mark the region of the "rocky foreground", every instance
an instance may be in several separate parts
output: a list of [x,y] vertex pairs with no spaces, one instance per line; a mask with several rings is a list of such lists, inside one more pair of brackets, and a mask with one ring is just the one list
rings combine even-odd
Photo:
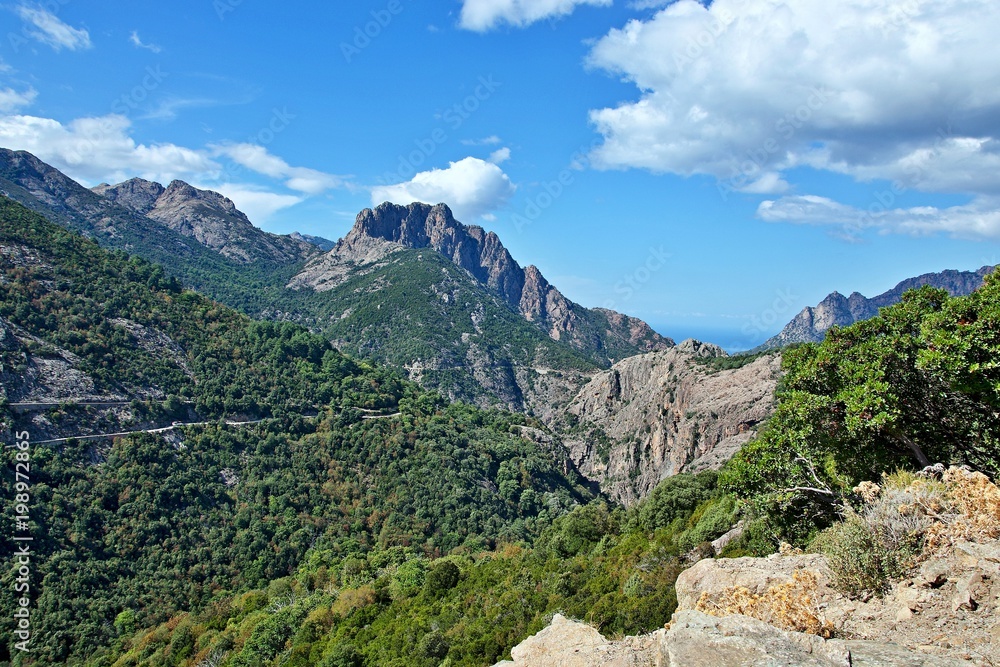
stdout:
[[[594,628],[556,615],[550,626],[513,649],[512,660],[497,664],[507,667],[766,667],[790,666],[841,667],[948,667],[964,665],[992,666],[1000,663],[1000,539],[983,542],[961,541],[924,562],[912,576],[897,583],[889,595],[866,602],[850,600],[832,587],[833,576],[824,555],[775,555],[768,558],[705,559],[683,573],[676,583],[679,607],[668,627],[648,635],[609,641]],[[746,608],[761,600],[768,600],[766,621],[740,614],[726,613],[735,608]],[[812,624],[811,633],[795,631],[778,626],[805,627]]]

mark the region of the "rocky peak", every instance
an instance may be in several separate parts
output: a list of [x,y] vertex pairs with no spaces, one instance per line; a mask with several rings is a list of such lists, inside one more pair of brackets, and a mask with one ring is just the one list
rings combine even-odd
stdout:
[[[335,289],[349,274],[349,268],[378,262],[400,248],[433,249],[472,275],[478,281],[499,296],[509,308],[544,330],[555,340],[563,340],[580,349],[597,350],[631,348],[631,352],[670,348],[674,342],[661,336],[640,320],[603,309],[588,310],[572,302],[547,281],[536,266],[522,267],[514,260],[497,235],[478,226],[468,226],[456,220],[450,208],[444,204],[433,205],[414,203],[407,206],[384,203],[373,209],[365,209],[358,215],[354,226],[325,258],[316,261],[291,283],[295,287],[309,286],[319,289]],[[622,358],[603,352],[609,358]]]
[[315,253],[315,247],[303,240],[270,234],[254,226],[244,213],[240,211],[232,200],[217,192],[199,189],[183,181],[174,180],[165,188],[157,183],[138,178],[134,178],[114,186],[103,184],[93,188],[94,192],[111,201],[162,224],[175,231],[196,240],[230,258],[242,263],[265,261],[284,263],[295,261]]
[[163,194],[165,190],[163,186],[157,183],[138,178],[134,178],[115,186],[104,183],[92,189],[94,192],[141,214],[147,214],[155,208],[158,200]]
[[899,303],[904,293],[912,289],[928,286],[946,290],[951,296],[966,296],[981,286],[986,275],[990,274],[996,267],[986,266],[976,271],[964,271],[948,270],[938,273],[930,273],[902,281],[892,289],[870,299],[855,291],[848,298],[835,291],[822,300],[817,306],[804,308],[780,333],[761,345],[758,349],[769,349],[797,343],[822,341],[828,330],[834,326],[847,326],[876,316],[881,308]]

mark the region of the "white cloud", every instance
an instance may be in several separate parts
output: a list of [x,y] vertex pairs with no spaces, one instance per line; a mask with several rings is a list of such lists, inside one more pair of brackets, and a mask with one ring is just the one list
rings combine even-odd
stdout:
[[203,152],[171,144],[138,144],[129,134],[130,122],[126,117],[119,115],[77,119],[65,125],[55,120],[25,115],[0,116],[0,145],[15,150],[26,150],[77,180],[92,185],[105,180],[124,180],[137,176],[166,183],[176,178],[188,178],[219,170],[221,166]]
[[10,88],[0,89],[0,112],[7,113],[32,104],[37,97],[37,91],[32,88],[22,92],[16,91]]
[[592,122],[605,139],[591,157],[601,168],[637,168],[683,175],[709,174],[736,190],[780,193],[789,168],[803,166],[845,174],[859,180],[890,179],[907,188],[989,195],[1000,194],[1000,39],[1000,14],[991,0],[909,0],[905,4],[890,0],[797,0],[759,2],[716,0],[707,6],[693,0],[677,0],[647,20],[634,20],[595,43],[587,62],[635,84],[641,93],[637,100],[590,112]]
[[32,25],[36,29],[26,28],[27,34],[38,41],[47,45],[58,51],[64,48],[71,50],[89,49],[92,45],[89,34],[87,30],[74,28],[65,23],[52,13],[43,9],[20,4],[15,10],[23,21]]
[[492,152],[488,160],[488,161],[494,164],[498,165],[509,160],[511,156],[511,149],[505,147]]
[[145,49],[155,53],[159,53],[163,50],[160,46],[152,43],[147,44],[142,41],[137,31],[133,31],[130,36],[129,41],[138,48]]
[[468,146],[476,146],[497,145],[502,143],[502,139],[496,135],[493,135],[479,139],[466,139],[461,141],[462,144]]
[[225,183],[220,185],[204,185],[195,186],[201,189],[213,190],[222,194],[232,200],[241,211],[253,222],[258,225],[266,221],[277,211],[293,206],[304,201],[305,197],[275,193],[250,185]]
[[447,169],[439,169],[418,173],[408,182],[387,186],[379,186],[372,189],[372,201],[375,205],[388,201],[402,205],[418,202],[432,204],[447,203],[460,220],[471,221],[489,214],[505,204],[516,188],[498,165],[476,158],[468,157],[457,162],[452,162]]
[[460,27],[470,30],[484,32],[494,28],[503,23],[521,27],[544,19],[568,15],[579,5],[608,6],[612,5],[612,0],[464,0],[460,17]]
[[[227,146],[239,160],[214,147],[194,149],[172,144],[140,144],[130,136],[130,120],[120,115],[78,119],[66,124],[50,119],[24,115],[0,115],[0,145],[13,150],[25,150],[88,187],[103,182],[117,183],[136,176],[165,184],[178,178],[202,188],[217,191],[228,197],[258,225],[277,211],[300,203],[309,196],[342,184],[338,178],[315,170],[291,167],[283,160],[267,152],[263,147],[247,145]],[[273,191],[269,186],[242,182],[239,171],[241,167],[275,179],[302,194],[287,194]],[[220,162],[219,157],[230,157],[231,163]],[[4,91],[0,91],[1,105]]]
[[849,206],[824,197],[804,195],[784,197],[778,200],[761,202],[757,216],[766,221],[835,227],[844,237],[855,238],[865,230],[874,229],[884,233],[894,233],[914,235],[926,235],[944,232],[956,237],[964,238],[1000,240],[1000,198],[980,197],[965,205],[943,208],[928,206],[908,208],[890,208],[877,201],[865,209]]
[[291,189],[311,195],[316,195],[331,189],[344,186],[344,181],[341,177],[305,167],[292,167],[284,160],[272,154],[265,147],[255,144],[242,143],[217,145],[213,147],[216,154],[226,156],[238,164],[258,173],[272,178],[285,179],[285,185]]

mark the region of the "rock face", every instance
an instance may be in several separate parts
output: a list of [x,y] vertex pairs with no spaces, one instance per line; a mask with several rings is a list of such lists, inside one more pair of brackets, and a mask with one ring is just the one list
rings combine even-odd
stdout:
[[757,426],[772,413],[774,405],[773,395],[780,372],[780,355],[766,355],[739,369],[717,371],[701,361],[726,355],[719,347],[688,339],[669,351],[649,353],[626,359],[594,377],[575,397],[566,411],[572,428],[564,441],[580,472],[601,484],[602,490],[626,505],[645,497],[660,481],[675,474],[719,467],[753,436]]
[[523,268],[513,259],[496,234],[477,226],[468,226],[456,221],[450,209],[444,204],[433,206],[416,203],[405,207],[387,203],[360,213],[352,230],[325,256],[312,261],[289,285],[295,288],[310,288],[321,292],[336,289],[358,271],[374,270],[399,248],[435,250],[469,273],[481,284],[500,297],[509,308],[545,331],[552,339],[567,342],[575,348],[589,351],[610,360],[616,360],[637,352],[670,348],[674,342],[661,336],[640,320],[602,309],[588,310],[569,300],[550,284],[535,266]]
[[663,631],[643,637],[630,637],[617,642],[608,641],[594,627],[568,619],[557,613],[548,627],[511,650],[513,660],[499,663],[494,667],[653,667],[656,663],[656,654]]
[[996,267],[986,266],[974,272],[949,270],[939,273],[932,273],[905,280],[889,291],[872,298],[867,298],[856,292],[846,297],[837,292],[832,293],[815,307],[807,307],[796,316],[779,334],[765,342],[757,349],[772,349],[797,343],[822,341],[827,331],[834,326],[848,326],[856,322],[872,318],[878,314],[879,309],[899,303],[906,291],[927,285],[948,291],[952,296],[962,296],[970,294],[981,286],[986,275],[990,274]]
[[[823,555],[775,555],[767,558],[705,559],[680,575],[676,583],[678,607],[666,631],[609,642],[593,628],[556,616],[550,626],[511,650],[513,661],[499,663],[497,667],[653,666],[658,667],[965,667],[993,665],[1000,652],[1000,624],[997,620],[997,606],[1000,602],[1000,540],[979,543],[961,542],[926,561],[912,579],[903,580],[886,599],[863,603],[847,599],[832,587],[832,573]],[[734,588],[744,589],[740,599],[762,595],[773,587],[788,583],[798,571],[809,573],[813,582],[808,603],[833,623],[835,639],[780,628],[761,620],[738,614],[710,615],[696,609],[702,596],[715,600]],[[778,605],[788,604],[788,598],[776,596]]]
[[216,192],[197,189],[186,183],[175,180],[165,188],[157,183],[135,178],[114,186],[103,184],[94,188],[94,192],[141,215],[148,217],[185,236],[191,237],[231,259],[244,263],[263,261],[286,263],[301,260],[317,253],[316,247],[304,239],[269,234],[255,227],[231,200]]

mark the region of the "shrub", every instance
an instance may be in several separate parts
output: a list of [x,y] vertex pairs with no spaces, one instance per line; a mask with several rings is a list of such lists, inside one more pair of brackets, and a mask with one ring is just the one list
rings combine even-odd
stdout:
[[893,549],[886,545],[885,533],[867,522],[858,514],[850,514],[846,520],[831,527],[819,535],[813,543],[813,548],[826,554],[835,579],[835,586],[847,595],[864,599],[882,595],[887,592],[893,579],[900,578],[905,572],[916,549]]

